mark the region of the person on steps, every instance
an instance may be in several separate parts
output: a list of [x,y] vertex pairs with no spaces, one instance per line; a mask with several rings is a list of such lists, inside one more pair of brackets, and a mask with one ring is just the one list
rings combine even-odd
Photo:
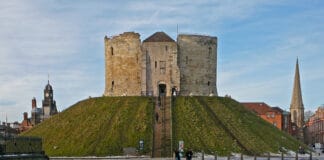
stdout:
[[156,122],[158,122],[159,118],[159,114],[156,112],[155,114]]

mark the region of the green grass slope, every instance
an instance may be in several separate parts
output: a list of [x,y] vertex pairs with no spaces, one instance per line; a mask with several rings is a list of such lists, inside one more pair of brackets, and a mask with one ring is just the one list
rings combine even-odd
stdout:
[[50,156],[86,156],[93,155],[97,156],[116,155],[123,155],[123,147],[138,147],[139,140],[144,140],[144,153],[149,153],[152,145],[153,133],[152,125],[153,106],[152,101],[146,97],[102,97],[98,98],[92,98],[79,102],[62,112],[45,121],[22,135],[28,135],[39,136],[43,138],[43,146],[46,153]]
[[[88,99],[77,103],[66,110],[56,115],[22,135],[35,136],[39,136],[43,138],[43,146],[47,155],[52,156],[95,156],[122,155],[124,147],[133,147],[138,148],[139,144],[139,140],[144,140],[144,149],[143,154],[150,155],[153,143],[154,103],[150,97],[101,97]],[[261,154],[267,152],[272,152],[277,153],[280,147],[284,147],[291,150],[296,150],[300,144],[290,136],[271,125],[246,109],[236,101],[229,98],[213,97],[176,97],[172,103],[173,134],[173,149],[177,148],[179,140],[183,140],[186,148],[191,148],[195,151],[203,151],[210,154],[217,152],[218,155],[227,155],[233,152],[249,154]]]
[[249,154],[262,154],[268,152],[278,153],[280,147],[296,151],[298,146],[302,145],[291,136],[279,130],[275,127],[244,108],[241,104],[229,98],[215,97],[177,97],[174,101],[174,107],[172,112],[173,116],[173,146],[177,146],[180,140],[184,141],[185,148],[191,148],[197,151],[203,151],[210,154],[216,153],[220,155],[227,155],[233,152]]

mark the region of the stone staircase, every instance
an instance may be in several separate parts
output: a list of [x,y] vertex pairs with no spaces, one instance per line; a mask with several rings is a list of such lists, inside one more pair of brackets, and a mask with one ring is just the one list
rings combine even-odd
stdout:
[[155,117],[154,134],[153,151],[152,156],[155,157],[170,157],[172,156],[171,143],[171,97],[160,96],[162,97],[157,97],[155,102]]

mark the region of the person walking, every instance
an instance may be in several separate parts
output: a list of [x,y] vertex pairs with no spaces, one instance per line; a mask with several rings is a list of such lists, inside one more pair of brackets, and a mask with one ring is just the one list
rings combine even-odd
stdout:
[[193,153],[191,149],[189,149],[188,151],[187,149],[185,156],[186,156],[186,160],[191,160],[193,155]]
[[178,151],[177,148],[174,152],[175,156],[175,160],[181,160],[180,155],[179,149]]

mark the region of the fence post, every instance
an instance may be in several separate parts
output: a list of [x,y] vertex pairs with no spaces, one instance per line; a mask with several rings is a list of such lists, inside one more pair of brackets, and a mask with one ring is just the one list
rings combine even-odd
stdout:
[[217,160],[217,153],[215,151],[214,160]]
[[243,160],[243,154],[241,152],[241,160]]
[[202,160],[204,160],[204,151],[202,151]]
[[296,151],[296,153],[295,160],[298,160],[298,151]]
[[270,160],[270,152],[268,152],[268,157],[267,155],[268,159],[269,160]]
[[257,160],[257,158],[255,154],[254,156],[254,160]]
[[310,150],[310,160],[312,160],[312,152]]
[[281,160],[284,160],[284,156],[282,151],[281,154]]
[[229,154],[227,158],[229,160],[230,160],[231,155]]

